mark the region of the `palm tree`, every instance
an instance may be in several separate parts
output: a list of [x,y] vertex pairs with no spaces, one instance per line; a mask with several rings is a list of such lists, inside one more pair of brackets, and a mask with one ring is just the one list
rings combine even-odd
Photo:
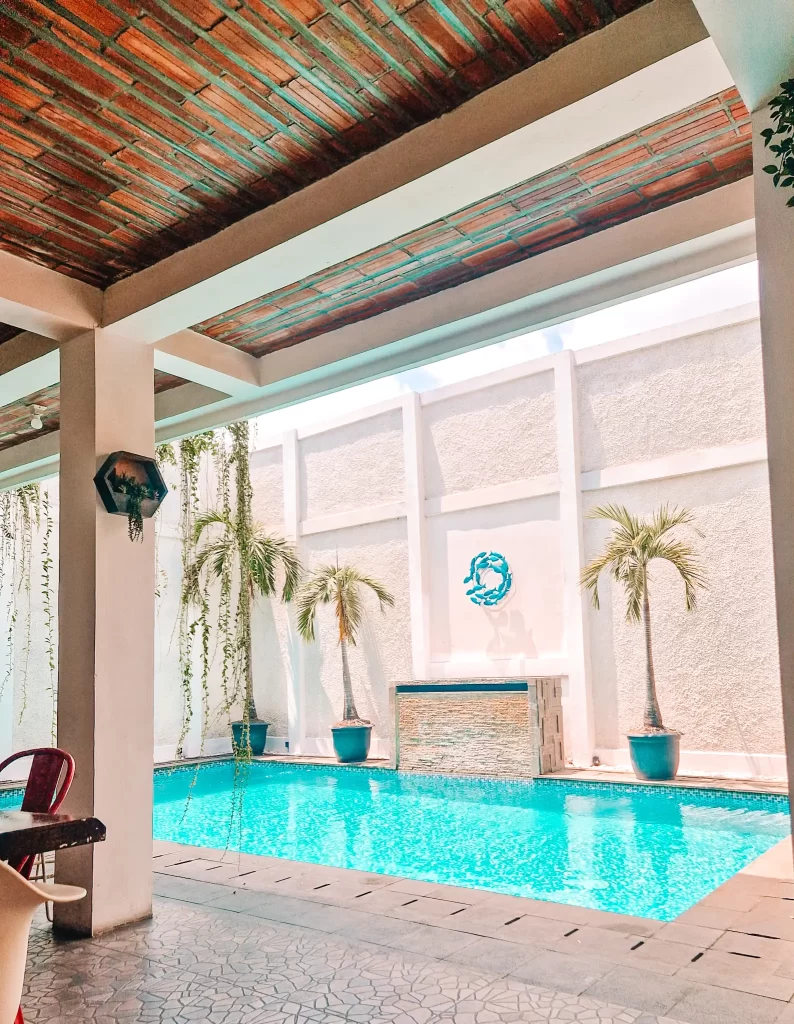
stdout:
[[268,598],[277,594],[276,576],[279,565],[283,571],[284,581],[281,593],[281,600],[288,603],[295,596],[302,572],[300,561],[294,547],[281,537],[266,533],[264,527],[238,508],[236,516],[222,511],[207,511],[196,517],[194,539],[197,546],[206,530],[216,525],[221,528],[220,534],[208,540],[198,552],[193,565],[188,571],[187,579],[196,591],[203,572],[211,579],[240,581],[236,613],[237,669],[245,682],[244,697],[245,721],[259,721],[254,698],[250,628],[254,601],[257,595]]
[[348,565],[326,565],[319,566],[301,588],[298,594],[298,630],[305,641],[313,641],[315,637],[315,623],[317,610],[320,605],[333,603],[338,627],[338,637],[342,658],[344,697],[343,722],[361,721],[355,705],[351,682],[347,650],[348,644],[355,645],[362,618],[361,587],[369,587],[376,595],[382,612],[394,605],[394,598],[379,582]]
[[581,587],[590,592],[593,606],[599,609],[598,581],[602,571],[609,569],[614,580],[624,586],[627,599],[626,620],[633,623],[642,622],[644,627],[646,662],[646,693],[643,726],[643,733],[666,732],[658,702],[652,647],[650,611],[648,588],[650,562],[655,559],[662,559],[672,563],[684,582],[686,611],[696,610],[697,589],[706,587],[705,576],[693,549],[685,543],[667,536],[677,526],[692,524],[693,516],[689,510],[661,506],[650,520],[634,517],[624,506],[609,504],[595,508],[588,513],[588,518],[608,520],[617,524],[612,531],[602,554],[591,561],[581,572]]

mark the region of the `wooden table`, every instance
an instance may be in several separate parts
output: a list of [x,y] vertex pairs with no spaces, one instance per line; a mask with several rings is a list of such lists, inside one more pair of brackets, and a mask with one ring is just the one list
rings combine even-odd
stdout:
[[44,814],[16,811],[0,812],[0,860],[17,860],[29,855],[65,849],[103,841],[106,837],[105,825],[95,817],[75,817],[63,814]]

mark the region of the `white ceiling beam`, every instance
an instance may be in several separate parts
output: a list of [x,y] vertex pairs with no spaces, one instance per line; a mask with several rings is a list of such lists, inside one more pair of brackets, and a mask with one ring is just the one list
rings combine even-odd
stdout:
[[[752,182],[750,178],[551,250],[521,263],[258,359],[261,387],[256,397],[241,401],[194,382],[155,396],[156,435],[158,443],[279,408],[558,323],[752,259],[755,254]],[[42,457],[42,442],[57,446],[57,432],[0,452],[0,489],[57,473],[57,457],[48,448]]]
[[239,403],[229,399],[195,412],[184,408],[159,420],[158,437],[179,436],[269,411],[558,323],[752,259],[755,254],[752,182],[749,178],[538,255],[523,262],[260,358],[262,388],[257,398]]
[[58,344],[52,340],[29,332],[23,332],[0,345],[0,409],[24,399],[60,381],[60,361]]
[[184,330],[156,343],[154,353],[154,361],[156,369],[237,398],[249,397],[256,393],[260,385],[258,360],[248,353],[189,330]]
[[57,341],[69,340],[87,329],[99,325],[102,313],[102,292],[97,288],[11,254],[0,251],[0,321]]
[[445,116],[420,127],[328,177],[155,265],[111,286],[105,294],[103,325],[152,342],[320,271],[605,144],[732,85],[732,80],[689,0],[656,0],[476,97]]
[[700,15],[731,73],[746,104],[751,111],[757,110],[778,93],[780,83],[794,76],[794,0],[693,0]]

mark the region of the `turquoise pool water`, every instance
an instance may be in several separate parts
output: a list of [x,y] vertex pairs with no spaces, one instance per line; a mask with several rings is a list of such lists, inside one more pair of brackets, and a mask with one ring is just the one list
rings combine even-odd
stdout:
[[209,847],[229,846],[233,850],[463,886],[671,921],[789,833],[788,801],[784,797],[698,790],[539,780],[527,782],[425,776],[374,769],[253,764],[244,793],[241,823],[230,830],[234,769],[230,761],[201,767],[186,811],[186,800],[196,773],[189,768],[155,774],[154,834],[156,838]]

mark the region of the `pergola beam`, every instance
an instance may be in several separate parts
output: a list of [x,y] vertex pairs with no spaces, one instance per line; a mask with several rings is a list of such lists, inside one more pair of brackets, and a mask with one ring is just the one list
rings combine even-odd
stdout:
[[[166,391],[155,398],[156,437],[159,443],[303,401],[432,361],[542,328],[746,261],[755,254],[752,183],[747,179],[552,250],[480,278],[255,360],[261,384],[253,396],[242,400],[196,382]],[[57,432],[0,452],[0,489],[43,478],[57,472]],[[449,323],[451,309],[457,318]]]
[[0,321],[57,341],[65,341],[101,323],[103,294],[99,289],[8,253],[0,251]]
[[416,129],[328,177],[151,267],[111,286],[105,294],[103,323],[127,335],[152,342],[306,277],[424,225],[681,110],[734,84],[689,0],[656,0],[601,30],[563,48],[558,53],[476,97],[444,117]]
[[237,398],[245,398],[255,393],[260,385],[260,370],[259,361],[248,353],[189,330],[184,330],[156,343],[154,351],[154,363],[156,369]]

